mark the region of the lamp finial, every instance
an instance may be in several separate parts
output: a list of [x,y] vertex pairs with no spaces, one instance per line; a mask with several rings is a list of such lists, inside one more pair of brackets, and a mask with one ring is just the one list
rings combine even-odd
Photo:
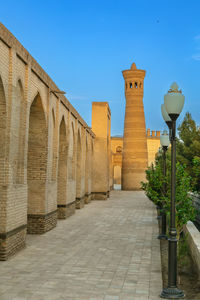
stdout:
[[175,82],[174,81],[171,85],[169,90],[168,93],[182,93],[182,91],[177,89],[179,88],[177,83]]

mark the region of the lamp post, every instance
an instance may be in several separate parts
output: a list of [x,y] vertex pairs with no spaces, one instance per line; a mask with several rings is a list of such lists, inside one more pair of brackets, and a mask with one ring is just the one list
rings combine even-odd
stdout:
[[[170,236],[168,240],[168,287],[163,289],[161,294],[161,298],[170,299],[177,299],[184,298],[184,294],[182,290],[178,289],[177,284],[177,234],[175,220],[175,195],[176,173],[176,121],[182,110],[184,103],[185,98],[181,91],[178,89],[178,85],[175,83],[173,83],[169,91],[164,97],[164,104],[168,117],[171,119],[171,123],[168,125],[171,130],[170,138],[171,140],[171,196],[170,219],[170,225],[169,234]],[[169,120],[165,123],[170,122]]]
[[164,104],[161,105],[161,110],[163,118],[169,129],[169,136],[171,140],[172,121],[167,112]]
[[[164,131],[160,138],[160,140],[163,152],[163,171],[164,181],[165,179],[166,177],[166,152],[170,143],[169,136],[167,132],[168,131]],[[158,239],[164,239],[166,240],[168,238],[166,234],[166,214],[165,210],[162,204],[161,221],[161,233],[158,237]],[[165,197],[166,195],[166,180],[163,184],[163,191]]]

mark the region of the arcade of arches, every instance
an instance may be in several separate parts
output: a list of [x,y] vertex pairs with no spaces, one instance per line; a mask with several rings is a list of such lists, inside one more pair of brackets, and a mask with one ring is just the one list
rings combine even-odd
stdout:
[[59,219],[64,219],[74,214],[76,209],[81,208],[92,200],[106,200],[109,196],[109,192],[113,185],[113,167],[121,164],[123,144],[122,138],[116,141],[114,151],[113,140],[110,135],[111,114],[108,102],[93,102],[92,109],[92,129],[89,127],[63,94],[59,93],[59,89],[41,67],[27,51],[4,26],[0,24],[0,153],[0,260],[5,260],[25,246],[27,234],[42,234],[54,228]]

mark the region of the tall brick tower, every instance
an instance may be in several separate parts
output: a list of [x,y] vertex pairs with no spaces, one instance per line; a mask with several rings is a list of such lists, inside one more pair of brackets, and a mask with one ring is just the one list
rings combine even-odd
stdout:
[[125,89],[126,105],[124,127],[123,157],[122,162],[122,190],[137,190],[141,189],[141,181],[145,181],[145,170],[148,164],[147,141],[146,135],[145,120],[143,104],[143,83],[145,75],[145,71],[137,69],[135,63],[133,63],[130,70],[126,70],[122,72],[125,80]]

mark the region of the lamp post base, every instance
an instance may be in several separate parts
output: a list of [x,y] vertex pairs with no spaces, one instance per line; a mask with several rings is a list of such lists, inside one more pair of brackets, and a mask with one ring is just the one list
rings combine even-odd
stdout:
[[185,296],[182,290],[179,289],[175,287],[176,288],[172,288],[168,287],[169,288],[164,288],[160,296],[161,298],[170,299],[181,299],[185,298]]
[[168,236],[165,234],[161,234],[159,235],[158,235],[157,239],[164,240],[168,240]]

